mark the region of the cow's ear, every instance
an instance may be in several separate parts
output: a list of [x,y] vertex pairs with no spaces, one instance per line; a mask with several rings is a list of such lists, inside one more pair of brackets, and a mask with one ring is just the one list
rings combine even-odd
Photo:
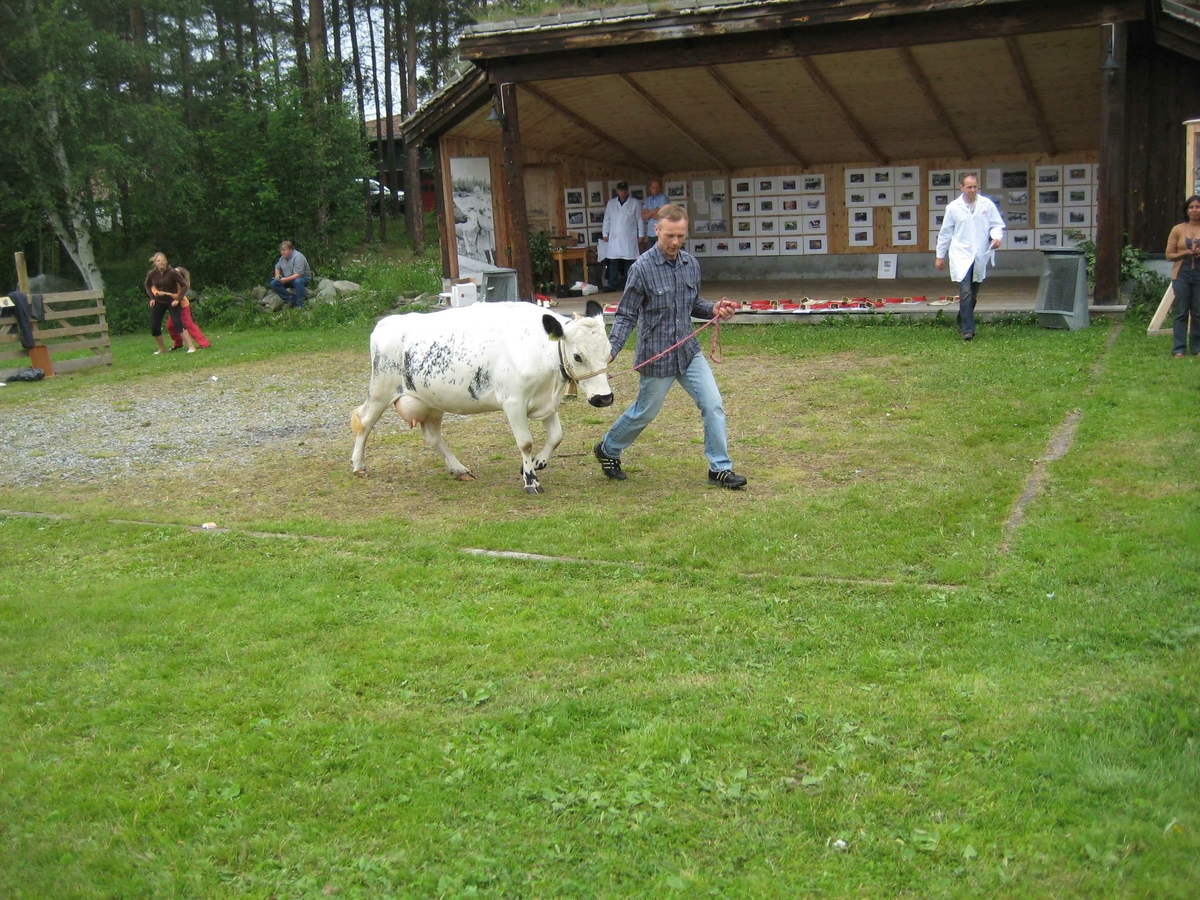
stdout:
[[585,315],[590,318],[603,317],[603,307],[597,302],[593,300],[588,300],[586,307]]
[[561,321],[556,316],[549,314],[544,314],[543,319],[543,326],[551,341],[557,341],[561,339],[564,333]]

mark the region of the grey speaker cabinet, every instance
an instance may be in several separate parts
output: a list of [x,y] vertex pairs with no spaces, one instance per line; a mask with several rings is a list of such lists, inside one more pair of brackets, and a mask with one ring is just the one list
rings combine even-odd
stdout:
[[1076,330],[1090,326],[1085,250],[1077,248],[1056,248],[1043,251],[1043,264],[1034,311],[1041,327]]

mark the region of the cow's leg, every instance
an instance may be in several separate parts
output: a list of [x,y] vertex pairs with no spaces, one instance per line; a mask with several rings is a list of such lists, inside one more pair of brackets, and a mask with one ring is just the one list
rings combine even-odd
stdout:
[[556,411],[542,421],[546,430],[546,441],[541,451],[534,460],[534,470],[541,470],[546,468],[549,458],[561,443],[563,436],[563,430],[560,418]]
[[352,412],[351,426],[356,436],[351,461],[354,474],[365,475],[365,447],[368,436],[380,417],[392,401],[399,387],[399,378],[373,378],[369,387],[367,400]]
[[454,456],[445,443],[441,429],[443,412],[431,409],[421,423],[422,433],[427,445],[441,455],[451,473],[459,480],[465,481],[474,479],[473,474]]
[[525,491],[530,494],[542,493],[543,489],[536,475],[535,464],[533,453],[533,438],[529,425],[528,414],[523,402],[517,401],[504,404],[504,410],[522,457],[522,480]]

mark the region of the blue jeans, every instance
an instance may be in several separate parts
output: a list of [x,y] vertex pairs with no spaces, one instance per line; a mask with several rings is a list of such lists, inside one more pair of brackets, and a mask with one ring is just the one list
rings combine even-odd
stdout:
[[[1172,283],[1175,299],[1175,305],[1173,323],[1173,353],[1186,353],[1190,329],[1191,353],[1200,355],[1200,269],[1192,270],[1187,260],[1181,268],[1178,276]],[[1190,314],[1190,328],[1188,322]]]
[[973,264],[968,270],[959,286],[960,294],[959,312],[957,318],[959,329],[962,334],[974,334],[976,329],[975,325],[974,312],[981,283],[973,281]]
[[623,289],[626,277],[633,260],[616,258],[611,258],[606,261],[604,278],[607,282],[606,287],[610,290],[614,291]]
[[601,450],[606,456],[620,457],[622,451],[632,444],[659,413],[671,384],[677,381],[694,401],[702,416],[705,440],[704,451],[712,471],[733,469],[728,455],[726,424],[722,398],[704,354],[698,353],[682,375],[664,377],[640,376],[639,392],[635,403],[620,416],[601,441]]
[[268,286],[285,302],[297,308],[302,307],[306,294],[306,288],[310,279],[302,276],[287,284],[285,284],[273,279]]

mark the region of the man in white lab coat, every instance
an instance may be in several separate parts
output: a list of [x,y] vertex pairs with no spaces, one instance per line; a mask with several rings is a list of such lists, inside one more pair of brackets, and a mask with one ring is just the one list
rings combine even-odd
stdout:
[[645,235],[645,224],[641,215],[642,210],[640,201],[630,196],[627,183],[621,180],[616,186],[617,196],[609,201],[606,207],[601,236],[606,243],[605,289],[611,291],[622,291],[630,264],[639,257],[639,239]]
[[964,175],[961,179],[962,195],[947,206],[937,242],[935,266],[939,270],[945,270],[948,255],[952,280],[959,283],[959,302],[958,325],[964,341],[971,341],[975,334],[974,312],[980,283],[985,280],[988,264],[995,265],[995,251],[1000,245],[1006,225],[995,205],[988,197],[979,196],[978,178],[973,175]]

